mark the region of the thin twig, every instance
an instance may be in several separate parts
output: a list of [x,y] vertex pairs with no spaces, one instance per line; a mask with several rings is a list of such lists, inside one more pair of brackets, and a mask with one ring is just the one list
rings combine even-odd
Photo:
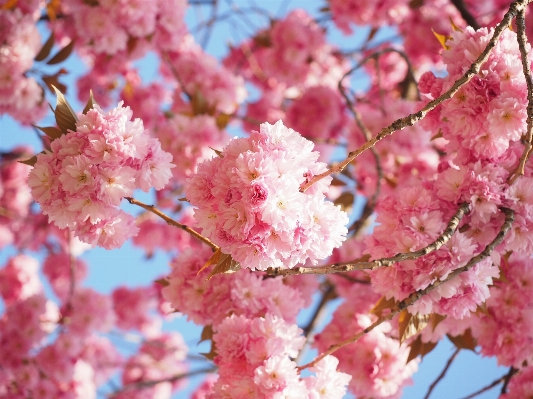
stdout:
[[430,396],[432,392],[436,386],[445,376],[452,363],[459,353],[461,349],[462,348],[457,348],[452,355],[448,360],[444,368],[437,378],[436,378],[430,386],[427,393],[424,398],[425,399],[429,399]]
[[532,152],[533,130],[533,81],[531,73],[530,64],[526,47],[527,39],[525,31],[525,11],[523,10],[519,12],[516,18],[517,26],[517,39],[519,47],[523,69],[523,73],[525,78],[528,92],[527,119],[527,132],[524,141],[525,141],[523,154],[521,156],[517,168],[511,176],[508,182],[509,184],[513,184],[517,179],[525,173],[525,165]]
[[185,231],[202,242],[206,244],[214,251],[220,248],[207,238],[202,235],[190,227],[186,225],[180,223],[171,218],[162,212],[157,208],[153,205],[148,205],[141,202],[131,197],[123,197],[131,204],[136,205],[148,211],[153,213],[163,219],[166,223],[170,225],[181,229]]
[[166,383],[164,382],[172,383],[182,379],[202,374],[211,373],[215,372],[218,369],[215,367],[210,367],[189,372],[178,374],[174,376],[157,380],[152,380],[135,382],[124,385],[120,390],[112,394],[111,398],[115,396],[120,393],[134,389],[138,389],[149,388],[161,383]]
[[[206,48],[212,33],[214,24],[212,23],[207,25],[207,28],[202,39],[201,46],[204,51]],[[218,6],[218,0],[213,0],[211,5],[212,7],[211,15],[211,19],[209,20],[216,21],[217,12]]]
[[348,154],[347,158],[335,166],[323,173],[315,176],[301,186],[299,191],[304,192],[315,183],[323,178],[335,173],[340,172],[362,153],[372,147],[377,143],[394,132],[413,125],[423,119],[433,109],[443,102],[453,97],[459,90],[463,86],[471,80],[479,71],[482,65],[488,58],[490,53],[496,45],[499,38],[505,29],[507,29],[512,19],[528,4],[533,0],[519,0],[512,3],[504,17],[494,30],[493,34],[486,47],[476,60],[461,77],[454,83],[452,87],[440,96],[427,104],[419,111],[397,120],[381,130],[374,138]]
[[349,263],[337,263],[332,265],[328,265],[320,267],[301,267],[290,269],[272,268],[268,268],[266,272],[270,275],[287,275],[310,274],[326,274],[347,272],[355,270],[371,270],[385,266],[390,266],[400,261],[417,259],[439,249],[448,242],[456,230],[464,215],[469,212],[469,207],[468,203],[461,203],[458,209],[448,223],[447,227],[437,239],[427,246],[417,251],[397,254],[393,257],[377,259],[372,261]]
[[514,211],[507,208],[499,208],[505,215],[505,220],[501,227],[499,232],[493,241],[487,245],[483,251],[469,260],[465,265],[455,270],[451,273],[443,280],[439,280],[422,290],[417,291],[413,293],[407,298],[397,304],[395,308],[387,315],[380,317],[376,321],[366,328],[353,336],[339,343],[332,345],[324,352],[319,355],[312,361],[298,368],[300,371],[313,366],[325,357],[344,347],[345,346],[355,342],[381,324],[385,321],[390,320],[397,314],[408,307],[412,305],[422,297],[428,294],[440,286],[456,277],[460,274],[469,270],[475,265],[490,255],[494,248],[500,244],[511,227],[514,220]]
[[325,310],[325,307],[328,302],[336,297],[335,288],[332,284],[328,283],[326,289],[322,295],[321,299],[309,321],[307,325],[303,329],[303,333],[306,338],[306,341],[303,348],[300,351],[296,360],[297,361],[302,358],[309,344],[312,333],[317,323],[322,317]]
[[481,28],[474,16],[472,15],[465,5],[463,0],[451,0],[451,2],[456,8],[460,13],[465,22],[469,25],[474,29],[477,30]]
[[514,374],[515,374],[519,371],[518,369],[514,367],[510,367],[509,371],[505,377],[504,382],[504,383],[501,390],[501,394],[505,394],[507,392],[507,388],[510,381]]
[[501,377],[493,381],[493,382],[477,391],[465,397],[461,398],[462,399],[470,399],[475,397],[485,392],[490,390],[498,385],[504,381],[506,377],[506,375],[505,375]]
[[76,269],[77,263],[76,258],[72,252],[72,232],[69,228],[68,233],[68,250],[70,279],[70,283],[68,296],[66,304],[66,308],[68,311],[72,311],[72,307],[71,305],[75,290],[76,280]]

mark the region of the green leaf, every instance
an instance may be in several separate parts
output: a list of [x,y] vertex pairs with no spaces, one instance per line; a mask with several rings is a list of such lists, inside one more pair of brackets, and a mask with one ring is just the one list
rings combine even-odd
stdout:
[[55,127],[41,127],[34,125],[33,126],[38,129],[44,133],[49,137],[53,140],[52,141],[60,137],[63,133],[59,128]]
[[96,104],[95,100],[94,99],[92,90],[90,90],[90,95],[89,99],[82,112],[85,116],[89,110],[93,108]]
[[63,48],[57,53],[48,61],[47,62],[48,65],[52,65],[57,64],[67,59],[72,52],[75,42],[73,39],[70,43]]
[[55,112],[54,110],[56,122],[59,128],[65,135],[69,130],[76,131],[76,123],[78,119],[76,114],[62,93],[54,86],[52,86],[54,90],[57,97]]
[[33,60],[38,61],[42,61],[48,57],[53,46],[55,41],[53,32],[52,31],[49,37]]

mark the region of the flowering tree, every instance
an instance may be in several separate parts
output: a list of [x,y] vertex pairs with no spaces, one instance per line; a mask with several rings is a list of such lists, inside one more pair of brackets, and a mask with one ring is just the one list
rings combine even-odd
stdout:
[[[529,0],[506,1],[442,0],[381,1],[329,0],[315,17],[298,8],[276,18],[254,4],[221,12],[218,1],[149,0],[0,0],[0,113],[34,129],[42,145],[38,150],[23,146],[3,150],[0,171],[0,247],[11,251],[0,271],[0,294],[4,303],[0,321],[0,398],[169,398],[183,388],[188,376],[207,374],[192,398],[341,398],[350,393],[360,398],[400,398],[422,358],[447,336],[457,348],[438,379],[430,387],[427,398],[461,349],[496,358],[509,371],[471,397],[498,386],[502,399],[533,397],[533,169],[528,160],[533,148],[533,82],[529,38],[533,33]],[[165,252],[172,258],[168,274],[135,289],[120,285],[108,296],[82,285],[89,267],[79,256],[90,247],[119,248],[129,239],[146,253]],[[198,339],[211,343],[201,368],[194,364],[181,333],[161,330],[161,321],[181,314],[204,329]],[[219,60],[205,51],[215,27],[225,23],[245,25],[247,33]],[[66,85],[70,55],[76,53],[88,66],[72,88]],[[135,61],[148,56],[156,59],[159,72],[154,80],[143,79]],[[113,344],[112,335],[133,333],[140,339],[134,351],[124,353]],[[184,23],[188,7],[208,10],[211,16],[192,27]],[[327,32],[358,38],[358,47],[347,49],[333,43]],[[341,299],[329,323],[319,330],[319,316],[333,299]],[[155,193],[152,205],[139,200],[136,189]],[[301,324],[301,310],[313,305],[312,317]],[[78,110],[64,95],[67,90],[83,104]],[[52,126],[41,126],[45,116],[53,116]]]

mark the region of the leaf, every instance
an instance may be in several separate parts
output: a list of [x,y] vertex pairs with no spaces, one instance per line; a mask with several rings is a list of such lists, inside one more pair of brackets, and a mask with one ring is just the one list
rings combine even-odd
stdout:
[[485,301],[484,303],[483,303],[479,305],[478,306],[476,310],[476,314],[482,314],[492,318],[492,316],[488,311],[487,306]]
[[430,317],[429,323],[432,328],[433,332],[434,331],[439,323],[445,319],[446,319],[446,316],[434,313],[435,314],[431,314]]
[[432,29],[432,31],[435,36],[441,45],[445,50],[449,50],[449,46],[446,45],[446,41],[451,39],[450,37],[445,35],[439,34]]
[[209,259],[196,274],[198,275],[203,271],[209,267],[215,264],[218,264],[220,258],[221,252],[220,248],[218,248]]
[[406,310],[408,309],[405,309],[400,312],[399,319],[399,323],[400,343],[402,343],[409,338],[417,334],[425,328],[428,324],[431,315],[413,315]]
[[49,137],[53,140],[52,141],[60,137],[63,133],[59,128],[55,127],[40,127],[35,125],[31,125],[38,129],[44,133]]
[[456,336],[452,336],[448,333],[447,336],[454,345],[458,348],[462,349],[466,349],[474,351],[477,345],[477,341],[472,335],[470,328],[468,328],[462,335]]
[[183,198],[178,198],[178,201],[186,202],[190,202],[189,201],[186,197],[181,197]]
[[391,309],[395,307],[396,306],[396,302],[394,298],[392,297],[388,300],[384,295],[373,307],[370,311],[371,314],[376,314],[377,316],[381,316],[384,309]]
[[433,350],[437,344],[437,342],[422,342],[421,336],[419,336],[410,344],[410,352],[406,362],[406,364],[420,355],[422,358],[427,354]]
[[424,5],[424,0],[412,0],[409,2],[409,6],[411,9],[415,9],[419,8]]
[[96,104],[95,100],[94,99],[92,89],[90,91],[90,95],[87,103],[84,108],[82,112],[85,116],[89,110],[93,108]]
[[405,79],[401,81],[398,85],[400,90],[401,96],[404,99],[412,101],[416,101],[420,100],[418,92],[418,85],[412,74],[408,72],[406,75]]
[[53,32],[52,31],[49,37],[33,60],[38,61],[42,61],[48,57],[53,46],[55,41]]
[[456,25],[455,24],[451,16],[449,16],[449,18],[452,28],[453,31],[457,31],[462,32],[462,30]]
[[71,40],[71,42],[63,48],[56,53],[46,64],[51,65],[57,64],[67,59],[72,52],[75,42],[74,40]]
[[138,38],[131,36],[130,36],[127,42],[127,48],[128,54],[131,54],[135,49],[139,40]]
[[231,120],[231,115],[222,113],[216,117],[216,124],[219,129],[225,129]]
[[217,355],[216,346],[214,341],[211,341],[211,348],[209,353],[199,353],[208,359],[209,360],[213,361],[214,359]]
[[54,92],[53,86],[54,88],[54,86],[58,88],[62,93],[65,93],[67,89],[66,85],[63,84],[58,81],[58,75],[56,74],[57,75],[47,76],[43,76],[42,79],[47,86],[50,91]]
[[18,0],[8,0],[7,2],[0,7],[0,9],[7,10],[11,10],[15,8],[18,2]]
[[30,166],[34,166],[37,161],[37,157],[36,155],[26,160],[17,161],[23,164],[29,165]]
[[438,133],[431,137],[430,141],[432,141],[436,139],[444,137],[443,136],[443,134],[441,129],[439,129]]
[[208,114],[212,114],[207,100],[203,94],[198,90],[195,90],[195,91],[191,98],[191,105],[193,112],[194,115]]
[[210,280],[214,276],[220,274],[231,274],[241,269],[240,264],[233,259],[230,254],[225,254],[221,252],[219,261],[206,280]]
[[377,27],[372,27],[370,31],[366,40],[367,43],[371,41],[375,36],[379,30],[379,28]]
[[46,11],[49,18],[52,23],[56,20],[58,12],[60,11],[61,4],[61,0],[52,0],[46,3]]
[[169,281],[165,278],[160,278],[160,279],[153,281],[156,283],[164,287],[168,286],[170,285]]
[[330,7],[326,6],[322,7],[319,10],[319,12],[328,12],[330,11]]
[[221,158],[224,158],[224,156],[223,156],[221,151],[213,148],[212,147],[208,147],[212,150]]
[[346,186],[346,183],[343,181],[335,177],[334,176],[330,184],[332,186]]
[[343,211],[349,213],[353,205],[353,204],[355,197],[353,193],[349,192],[344,192],[334,201],[334,205],[337,206],[339,205]]
[[56,105],[55,112],[54,110],[56,122],[58,126],[65,135],[69,130],[76,131],[76,123],[78,119],[76,114],[62,93],[54,86],[52,86],[54,90],[57,97]]
[[200,341],[199,340],[198,344],[205,341],[211,340],[213,336],[214,331],[213,333],[212,325],[207,325],[202,329]]

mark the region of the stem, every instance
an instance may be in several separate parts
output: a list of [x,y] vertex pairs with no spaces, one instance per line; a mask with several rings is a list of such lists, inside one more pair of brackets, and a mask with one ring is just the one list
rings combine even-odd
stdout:
[[397,314],[413,304],[422,297],[428,294],[438,287],[454,278],[460,274],[469,270],[475,265],[490,255],[494,248],[502,242],[505,236],[512,226],[514,219],[514,211],[506,208],[500,208],[506,215],[505,220],[499,232],[493,241],[487,245],[483,251],[469,260],[466,264],[450,273],[446,279],[437,281],[423,290],[416,291],[404,300],[398,303],[396,307],[392,309],[388,315],[380,317],[376,321],[366,328],[353,336],[339,343],[332,345],[324,352],[318,356],[312,361],[305,365],[298,367],[299,371],[313,366],[325,357],[331,354],[345,346],[355,342],[381,324],[385,321],[390,320]]
[[457,356],[461,349],[457,348],[452,355],[448,360],[444,368],[437,378],[435,380],[430,386],[427,393],[424,398],[425,399],[429,399],[430,396],[433,390],[436,386],[445,376],[452,363]]
[[508,183],[511,185],[521,176],[525,174],[525,165],[532,152],[533,130],[533,81],[526,47],[527,39],[525,31],[525,11],[521,10],[516,17],[517,27],[517,39],[519,47],[523,69],[523,73],[525,78],[528,92],[527,119],[527,131],[525,139],[524,151],[520,158],[518,166],[509,179]]
[[437,98],[431,101],[419,111],[415,113],[399,119],[383,129],[371,140],[367,142],[357,149],[349,153],[347,158],[335,166],[323,173],[315,176],[300,187],[300,191],[304,192],[315,183],[323,178],[335,173],[340,172],[362,153],[372,147],[377,143],[394,132],[413,125],[423,119],[432,110],[445,101],[450,99],[458,92],[460,88],[471,80],[479,71],[482,65],[488,58],[490,53],[496,45],[496,43],[503,32],[509,25],[512,19],[528,4],[533,0],[519,0],[512,3],[504,17],[494,30],[493,35],[484,50],[463,76],[456,81],[450,89]]
[[446,228],[443,232],[434,242],[423,248],[415,252],[401,253],[389,258],[382,258],[367,262],[345,263],[340,263],[319,267],[300,267],[292,269],[270,268],[267,269],[267,274],[272,275],[285,275],[308,274],[326,274],[346,272],[357,270],[371,270],[385,266],[390,266],[400,261],[417,259],[441,248],[444,244],[448,242],[456,230],[461,220],[465,214],[469,212],[469,204],[463,202],[450,220]]
[[214,252],[220,248],[207,238],[203,236],[199,233],[190,227],[186,225],[180,223],[171,218],[162,212],[157,208],[153,205],[148,205],[141,202],[131,197],[123,197],[131,204],[136,205],[148,211],[153,213],[163,219],[166,223],[170,225],[181,229],[185,231],[202,242],[208,245]]
[[505,375],[501,377],[493,381],[493,382],[477,391],[467,396],[462,398],[463,399],[470,399],[475,397],[493,388],[503,382],[507,376],[508,375]]
[[467,8],[463,0],[451,0],[451,2],[456,8],[460,13],[462,18],[464,19],[466,23],[476,30],[480,29],[480,26],[477,21]]
[[504,383],[501,390],[501,394],[505,394],[507,392],[507,388],[510,381],[514,374],[515,374],[519,371],[518,369],[514,367],[510,367],[509,371],[505,377],[504,382]]

